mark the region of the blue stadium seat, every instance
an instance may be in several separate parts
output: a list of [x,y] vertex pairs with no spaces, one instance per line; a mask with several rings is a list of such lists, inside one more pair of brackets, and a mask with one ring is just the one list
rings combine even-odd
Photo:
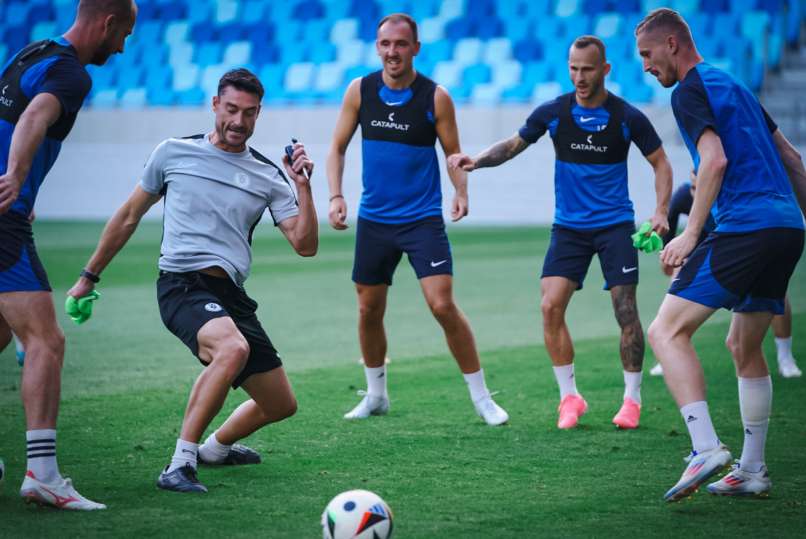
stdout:
[[512,53],[514,58],[525,64],[529,62],[542,60],[544,57],[544,48],[540,41],[532,39],[525,39],[515,43]]
[[206,97],[207,97],[201,89],[197,87],[194,87],[190,89],[176,93],[176,104],[182,106],[199,106],[206,103]]
[[206,42],[202,43],[195,49],[194,62],[202,68],[218,63],[222,60],[223,52],[221,43],[216,41],[217,42]]

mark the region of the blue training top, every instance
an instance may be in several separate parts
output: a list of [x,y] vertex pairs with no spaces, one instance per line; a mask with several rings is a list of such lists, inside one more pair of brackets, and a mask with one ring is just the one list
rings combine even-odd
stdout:
[[396,91],[384,86],[381,71],[362,77],[359,119],[362,133],[363,191],[358,214],[362,218],[378,222],[392,224],[413,222],[430,216],[442,215],[442,199],[438,161],[434,145],[437,139],[434,115],[434,98],[437,84],[418,73],[410,88]]
[[[50,93],[61,102],[61,115],[48,130],[44,139],[35,154],[30,171],[22,187],[18,198],[11,207],[11,211],[27,216],[33,209],[38,191],[45,177],[58,157],[62,143],[71,129],[86,96],[91,88],[92,81],[84,66],[79,61],[75,48],[62,37],[50,41],[45,41],[30,45],[18,53],[2,68],[0,104],[0,175],[7,171],[11,141],[18,118],[29,102],[39,93]],[[29,57],[32,63],[26,66]],[[23,62],[21,66],[16,63]]]
[[[557,155],[555,165],[555,224],[576,229],[594,229],[634,220],[633,205],[629,198],[628,185],[627,157],[630,141],[634,142],[645,156],[655,152],[662,144],[652,125],[643,113],[611,93],[603,105],[593,109],[585,108],[577,104],[573,93],[564,95],[543,104],[533,111],[519,131],[520,137],[533,144],[548,130],[554,142]],[[578,130],[576,141],[569,131]]]
[[716,232],[744,232],[773,227],[804,229],[802,214],[795,199],[789,179],[772,137],[777,127],[752,93],[740,82],[727,73],[706,63],[700,63],[689,71],[672,93],[672,106],[680,131],[697,169],[701,160],[695,145],[706,128],[712,128],[720,138],[728,162],[719,193],[712,209],[716,222]]

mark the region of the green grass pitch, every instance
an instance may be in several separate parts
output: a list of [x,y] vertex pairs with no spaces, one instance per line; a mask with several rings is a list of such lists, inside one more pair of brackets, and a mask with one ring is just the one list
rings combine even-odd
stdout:
[[[434,538],[714,536],[801,536],[806,520],[806,379],[784,380],[773,372],[774,408],[766,456],[774,486],[769,500],[716,498],[702,491],[689,500],[669,506],[660,497],[679,478],[689,446],[685,427],[661,379],[644,377],[644,412],[639,430],[620,433],[609,423],[621,402],[622,384],[616,325],[596,260],[582,291],[574,296],[568,317],[575,343],[578,385],[591,406],[578,429],[564,433],[555,428],[558,392],[541,338],[538,277],[548,241],[547,228],[450,228],[456,273],[455,296],[474,327],[489,385],[512,417],[509,426],[489,428],[474,415],[465,386],[405,259],[400,264],[387,308],[392,409],[387,417],[347,423],[340,416],[358,401],[356,390],[364,386],[356,335],[356,303],[350,277],[354,235],[323,230],[319,255],[312,259],[299,259],[276,230],[263,225],[255,238],[253,272],[246,289],[260,304],[259,315],[283,358],[300,403],[297,416],[266,428],[245,441],[265,456],[261,466],[201,470],[200,478],[211,489],[208,495],[185,495],[157,490],[154,480],[172,453],[189,389],[201,367],[180,342],[161,326],[154,285],[161,229],[158,223],[145,223],[103,276],[100,300],[89,323],[77,327],[61,313],[64,295],[97,242],[102,224],[39,222],[35,226],[38,247],[54,286],[57,308],[67,339],[59,433],[59,464],[84,495],[109,505],[107,512],[76,514],[24,505],[17,493],[24,469],[24,417],[19,396],[20,373],[11,347],[0,355],[0,454],[6,462],[7,478],[0,491],[0,537],[146,537],[150,536],[320,538],[319,517],[327,502],[340,491],[364,487],[382,495],[395,513],[395,538]],[[719,434],[738,458],[742,441],[734,370],[723,343],[729,317],[722,311],[695,338],[708,377],[710,406]],[[659,306],[667,281],[658,269],[656,258],[642,254],[639,305],[645,329]],[[802,262],[791,284],[796,357],[806,366],[806,264]],[[243,392],[232,392],[214,426],[244,398]],[[771,339],[766,344],[767,357],[775,357]],[[646,367],[655,361],[648,350]]]

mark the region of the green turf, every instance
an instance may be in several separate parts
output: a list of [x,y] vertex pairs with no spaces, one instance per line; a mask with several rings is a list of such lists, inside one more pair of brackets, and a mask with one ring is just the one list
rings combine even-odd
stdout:
[[[584,290],[575,296],[568,316],[577,347],[578,384],[592,407],[577,431],[561,432],[555,428],[557,392],[546,353],[540,342],[537,277],[547,245],[548,230],[535,228],[452,228],[451,236],[456,262],[456,296],[473,324],[490,385],[512,417],[510,426],[490,429],[474,416],[465,387],[425,306],[409,266],[403,261],[391,292],[387,322],[390,344],[392,410],[387,417],[349,424],[339,417],[358,401],[354,391],[363,386],[355,332],[355,296],[349,280],[353,235],[325,232],[318,257],[300,260],[271,227],[263,227],[255,242],[255,267],[246,289],[261,303],[259,314],[286,362],[301,408],[295,417],[257,433],[247,441],[265,455],[264,465],[236,469],[203,469],[200,476],[212,491],[203,497],[157,491],[153,482],[171,454],[190,386],[200,367],[179,342],[162,327],[156,307],[154,281],[160,231],[157,225],[146,225],[104,275],[92,321],[79,327],[60,315],[68,340],[59,431],[59,462],[84,494],[109,504],[109,511],[93,514],[71,514],[25,506],[15,494],[24,465],[24,418],[19,400],[19,372],[10,349],[0,355],[0,451],[10,475],[0,491],[0,537],[75,536],[197,536],[306,538],[319,536],[318,517],[329,499],[342,490],[364,487],[382,494],[395,512],[396,538],[463,538],[605,536],[800,536],[806,520],[806,426],[806,382],[775,377],[774,414],[767,455],[775,488],[769,500],[730,500],[702,494],[679,505],[664,505],[660,496],[678,478],[688,446],[685,428],[661,379],[644,379],[644,414],[640,430],[620,433],[610,423],[622,393],[615,324],[599,271],[594,262]],[[739,454],[741,438],[735,375],[723,343],[727,318],[723,313],[701,330],[696,342],[706,368],[712,413],[720,436]],[[38,246],[50,274],[58,304],[97,241],[100,224],[40,223],[36,227]],[[665,282],[650,255],[643,255],[639,299],[642,318],[647,325],[662,298]],[[806,275],[802,264],[792,281],[790,295],[796,312],[806,309]],[[795,355],[806,359],[806,313],[795,316]],[[237,391],[227,400],[225,414],[244,398]]]

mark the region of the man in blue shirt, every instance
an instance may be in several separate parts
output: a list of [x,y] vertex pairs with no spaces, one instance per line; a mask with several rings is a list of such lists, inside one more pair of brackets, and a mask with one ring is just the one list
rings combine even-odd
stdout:
[[630,144],[634,142],[654,169],[657,204],[651,227],[661,235],[668,229],[667,214],[672,184],[672,170],[655,130],[642,113],[605,89],[604,79],[610,70],[602,41],[593,36],[582,36],[575,40],[569,51],[569,73],[576,90],[539,106],[515,135],[494,145],[474,158],[461,154],[449,156],[450,166],[468,171],[497,166],[514,157],[549,131],[556,151],[555,178],[556,210],[550,245],[544,261],[541,283],[544,341],[550,356],[560,391],[558,428],[574,428],[587,409],[587,403],[576,388],[573,359],[574,351],[565,315],[572,293],[581,288],[593,255],[598,254],[605,280],[605,289],[610,291],[615,314],[621,330],[620,354],[624,372],[625,392],[622,405],[612,422],[621,428],[637,428],[640,418],[641,400],[640,389],[644,351],[644,338],[637,308],[638,258],[630,236],[635,230],[633,206],[628,194],[627,157]]
[[[330,223],[337,231],[346,229],[347,206],[342,193],[342,181],[346,149],[359,124],[362,132],[363,190],[358,216],[353,276],[359,301],[359,340],[365,366],[367,394],[356,407],[345,415],[345,419],[362,419],[386,413],[389,407],[385,358],[387,343],[383,321],[388,290],[396,267],[405,252],[414,270],[431,311],[443,329],[448,345],[464,376],[476,411],[488,425],[499,425],[508,421],[508,415],[489,395],[469,321],[454,302],[452,290],[452,255],[442,216],[442,196],[435,144],[438,139],[446,155],[460,151],[453,103],[447,91],[414,70],[413,60],[420,48],[415,21],[407,14],[397,13],[383,18],[378,25],[376,47],[383,64],[382,70],[352,81],[346,92],[327,162],[327,172],[330,191]],[[452,207],[452,219],[456,222],[468,213],[465,172],[450,170],[449,176],[456,189]]]
[[[666,383],[677,402],[692,439],[693,451],[688,465],[679,481],[664,495],[667,502],[689,497],[701,484],[731,462],[732,456],[716,435],[706,403],[704,374],[690,338],[719,307],[734,310],[727,343],[736,365],[741,413],[745,435],[741,460],[723,479],[707,486],[710,493],[726,495],[758,495],[768,493],[771,485],[763,458],[771,407],[772,386],[761,345],[774,314],[783,314],[787,285],[803,249],[804,235],[802,210],[806,208],[806,170],[800,157],[748,89],[730,75],[702,61],[685,20],[674,11],[664,8],[651,12],[636,28],[637,47],[647,70],[665,87],[677,86],[672,95],[672,107],[683,138],[691,154],[697,174],[697,188],[685,231],[667,245],[660,256],[665,265],[682,266],[647,333],[652,347],[663,367]],[[716,230],[697,246],[698,238],[711,210],[716,222]]]
[[14,55],[0,74],[0,230],[0,335],[8,328],[21,338],[26,352],[21,389],[27,424],[27,470],[20,493],[27,500],[64,509],[85,510],[104,509],[104,505],[83,498],[60,473],[56,461],[56,425],[59,405],[60,377],[64,351],[64,336],[58,325],[46,273],[37,255],[29,220],[39,188],[58,155],[62,142],[69,133],[91,85],[91,79],[84,66],[88,64],[103,65],[112,54],[122,52],[125,38],[131,33],[138,9],[132,0],[80,0],[74,25],[62,37],[33,43]]

